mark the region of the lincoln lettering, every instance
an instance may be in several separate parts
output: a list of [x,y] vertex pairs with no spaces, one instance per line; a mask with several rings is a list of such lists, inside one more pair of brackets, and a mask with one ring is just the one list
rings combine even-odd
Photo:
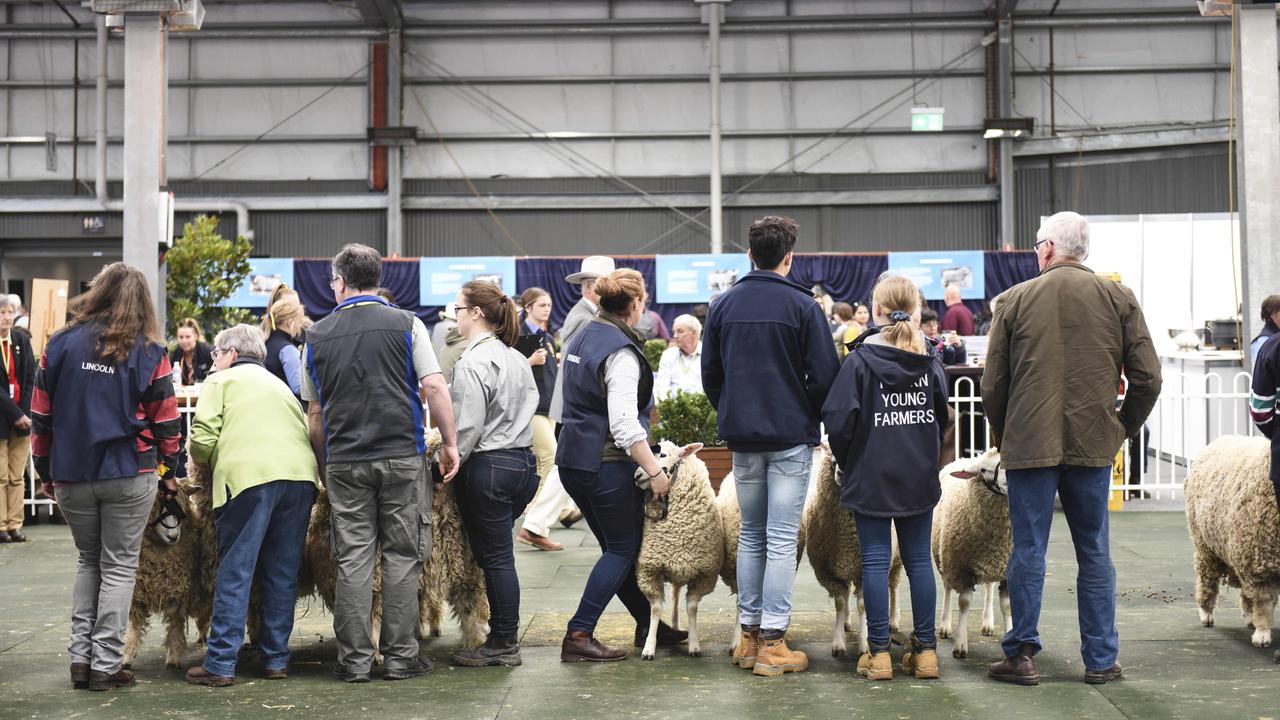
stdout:
[[115,374],[115,367],[96,363],[82,362],[82,369],[95,372],[110,374]]

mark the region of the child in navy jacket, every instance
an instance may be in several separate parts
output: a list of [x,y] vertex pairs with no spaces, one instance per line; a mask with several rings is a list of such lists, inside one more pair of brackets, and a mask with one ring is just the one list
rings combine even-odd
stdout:
[[910,279],[895,276],[882,280],[873,291],[873,310],[877,326],[856,339],[824,404],[823,417],[833,454],[843,474],[841,504],[854,512],[862,556],[862,580],[870,649],[858,662],[858,674],[873,680],[887,680],[893,676],[889,647],[888,571],[892,552],[891,534],[896,526],[900,552],[910,585],[915,633],[902,668],[918,678],[938,678],[934,621],[936,604],[930,542],[933,509],[940,497],[938,465],[942,434],[947,420],[947,384],[942,362],[919,330],[920,306],[918,289]]

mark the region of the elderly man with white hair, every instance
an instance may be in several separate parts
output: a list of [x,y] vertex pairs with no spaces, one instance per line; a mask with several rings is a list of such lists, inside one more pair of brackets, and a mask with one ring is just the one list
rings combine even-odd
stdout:
[[[1092,272],[1082,264],[1089,254],[1089,229],[1086,219],[1074,212],[1060,212],[1044,221],[1034,245],[1041,271],[1039,276],[1003,292],[993,320],[982,387],[984,409],[1007,470],[1013,549],[1006,569],[1014,624],[1001,643],[1006,659],[990,666],[990,678],[1023,686],[1039,684],[1034,657],[1043,647],[1038,628],[1045,578],[1045,555],[1053,515],[1055,494],[1060,498],[1079,564],[1076,591],[1085,683],[1103,684],[1121,677],[1118,634],[1115,623],[1115,571],[1109,553],[1108,502],[1112,463],[1125,438],[1138,433],[1154,405],[1161,386],[1160,367],[1141,308],[1129,288]],[[1116,400],[1122,370],[1129,383],[1125,400],[1118,410]]]
[[696,318],[688,314],[682,314],[673,321],[674,335],[674,343],[663,352],[654,384],[654,393],[657,400],[664,400],[680,391],[695,393],[703,393],[701,369],[702,347],[701,339],[702,325]]

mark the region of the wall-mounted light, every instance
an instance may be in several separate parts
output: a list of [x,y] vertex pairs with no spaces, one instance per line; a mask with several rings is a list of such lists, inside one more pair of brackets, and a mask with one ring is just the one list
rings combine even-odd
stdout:
[[1034,126],[1034,118],[1014,118],[988,118],[984,120],[984,139],[1019,138],[1031,136]]

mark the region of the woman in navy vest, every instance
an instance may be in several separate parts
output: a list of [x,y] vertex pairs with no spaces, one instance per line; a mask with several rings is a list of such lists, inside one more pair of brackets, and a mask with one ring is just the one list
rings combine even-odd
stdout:
[[[605,646],[592,636],[602,612],[615,594],[636,621],[635,645],[640,646],[648,631],[650,605],[638,587],[634,567],[640,550],[643,522],[643,494],[636,484],[637,465],[648,477],[655,498],[665,495],[671,483],[652,453],[647,438],[653,402],[653,374],[642,353],[642,342],[632,328],[644,313],[647,294],[642,276],[633,269],[619,269],[596,281],[595,288],[600,297],[600,313],[575,334],[566,347],[561,372],[564,403],[556,459],[563,485],[580,509],[604,552],[590,574],[578,610],[569,622],[561,653],[562,662],[604,662],[625,659],[627,650]],[[657,636],[661,644],[677,644],[687,636],[664,625]]]
[[122,668],[123,637],[129,613],[142,538],[159,484],[162,492],[172,495],[180,426],[170,367],[161,339],[146,277],[135,267],[118,262],[106,266],[94,279],[88,292],[71,301],[75,319],[49,339],[37,376],[32,402],[34,464],[45,494],[55,497],[71,531],[79,556],[71,610],[70,674],[74,687],[100,691],[134,684],[132,673]]
[[263,332],[267,354],[264,363],[264,367],[287,384],[294,395],[300,399],[301,391],[301,365],[299,348],[295,339],[300,333],[305,314],[303,308],[296,295],[286,295],[271,305],[267,313],[263,315],[261,328]]

